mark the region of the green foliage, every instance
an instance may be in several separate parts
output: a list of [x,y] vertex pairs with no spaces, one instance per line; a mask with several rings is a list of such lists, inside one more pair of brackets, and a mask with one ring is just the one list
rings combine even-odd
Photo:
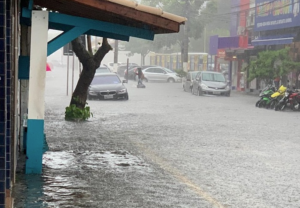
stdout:
[[[141,0],[141,4],[157,7],[162,9],[167,12],[173,13],[188,18],[188,22],[185,25],[189,27],[187,36],[196,40],[200,38],[202,34],[204,26],[213,20],[214,18],[210,17],[209,15],[213,16],[216,12],[218,4],[216,0],[204,1],[206,0],[187,1],[179,0]],[[184,39],[184,25],[181,25],[179,33],[168,34],[164,34],[156,35],[154,41],[139,40],[139,39],[136,40],[132,38],[125,47],[133,53],[140,53],[145,55],[150,51],[160,52],[164,52],[166,50],[171,53],[179,47],[183,47],[182,42]],[[202,16],[199,11],[203,12]],[[203,8],[204,2],[206,2],[204,7]]]
[[180,78],[181,76],[181,78],[186,76],[187,72],[183,71],[185,70],[180,69],[176,69],[175,71]]
[[289,55],[289,48],[279,49],[281,50],[271,51],[263,51],[258,54],[258,59],[256,60],[251,61],[249,66],[244,69],[245,70],[249,69],[249,76],[248,81],[252,81],[253,79],[258,78],[262,80],[267,84],[271,83],[272,82],[274,78],[279,77],[286,75],[290,72],[300,67],[300,63],[292,61],[291,57]]
[[87,106],[83,109],[78,108],[75,104],[69,105],[71,106],[66,107],[65,116],[65,120],[72,121],[84,121],[91,117],[92,116],[94,115],[90,112],[90,108],[91,107]]

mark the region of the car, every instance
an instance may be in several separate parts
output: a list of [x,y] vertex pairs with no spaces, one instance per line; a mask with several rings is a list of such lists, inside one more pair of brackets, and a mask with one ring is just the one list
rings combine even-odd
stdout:
[[177,74],[177,73],[172,70],[162,67],[156,66],[152,66],[154,67],[148,67],[144,69],[143,68],[144,79],[146,82],[151,81],[163,81],[172,83],[175,82],[181,82],[182,80]]
[[103,65],[102,65],[98,68],[97,68],[95,73],[97,74],[100,73],[110,73],[111,71],[107,66]]
[[198,72],[193,82],[191,93],[192,91],[192,94],[203,95],[203,94],[220,95],[230,96],[230,92],[231,92],[229,84],[226,80],[225,75],[224,77],[223,73],[218,72],[206,71],[201,71],[203,72]]
[[[137,68],[140,66],[132,66],[128,68],[128,79],[133,80],[135,80]],[[127,78],[127,67],[124,71],[124,78]]]
[[199,71],[191,71],[187,72],[186,76],[182,78],[183,91],[184,90],[186,92],[190,92],[192,88],[192,84],[196,76]]
[[[103,65],[107,66],[110,70],[112,73],[114,70],[114,63],[113,62],[109,62],[109,63]],[[119,62],[116,64],[119,66],[125,63]]]
[[130,99],[128,94],[127,89],[124,85],[125,82],[126,84],[126,80],[121,81],[119,77],[116,73],[110,73],[101,73],[95,74],[95,75],[88,89],[87,98],[89,100],[94,99],[98,99],[102,100],[111,99],[119,100],[120,99],[126,100]]
[[[128,79],[134,80],[138,80],[136,79],[137,75],[137,68],[140,67],[142,70],[149,67],[155,67],[155,65],[143,65],[145,66],[133,66],[129,67],[128,72]],[[126,77],[127,73],[127,69],[125,69],[124,73],[124,77]]]
[[[127,64],[122,64],[118,66],[117,71],[118,75],[121,76],[125,76],[124,72],[127,70]],[[135,66],[139,66],[137,64],[133,63],[128,63],[128,69],[131,67]]]

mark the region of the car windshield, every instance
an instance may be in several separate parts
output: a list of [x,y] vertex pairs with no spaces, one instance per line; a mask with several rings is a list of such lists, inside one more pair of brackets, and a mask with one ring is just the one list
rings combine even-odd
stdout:
[[95,76],[91,84],[92,85],[100,85],[113,84],[117,84],[121,83],[121,82],[118,76],[114,75],[106,75],[104,76]]
[[223,74],[213,73],[203,73],[202,76],[202,80],[205,81],[221,82],[225,82],[225,78]]
[[106,73],[111,71],[107,68],[105,67],[101,67],[96,69],[96,73]]

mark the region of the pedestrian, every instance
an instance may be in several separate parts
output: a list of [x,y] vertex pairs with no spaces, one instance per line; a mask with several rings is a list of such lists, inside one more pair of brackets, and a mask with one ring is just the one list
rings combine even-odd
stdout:
[[141,68],[139,67],[137,68],[138,82],[138,88],[139,86],[142,87],[144,86],[142,82],[143,78],[144,80],[144,75]]
[[278,89],[279,89],[280,77],[276,77],[274,80],[275,88]]

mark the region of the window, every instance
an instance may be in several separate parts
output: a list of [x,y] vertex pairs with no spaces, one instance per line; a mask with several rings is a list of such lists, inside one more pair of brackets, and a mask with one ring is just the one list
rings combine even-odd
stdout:
[[150,69],[146,69],[145,72],[151,73],[155,73],[155,69],[153,68],[148,68]]
[[203,73],[202,80],[205,81],[221,82],[225,82],[225,78],[223,74],[215,73]]
[[118,76],[114,75],[108,75],[104,76],[95,76],[91,84],[92,85],[110,84],[116,84],[121,83],[121,82]]
[[166,72],[162,69],[158,68],[154,68],[154,72],[157,73],[161,73],[162,74]]

